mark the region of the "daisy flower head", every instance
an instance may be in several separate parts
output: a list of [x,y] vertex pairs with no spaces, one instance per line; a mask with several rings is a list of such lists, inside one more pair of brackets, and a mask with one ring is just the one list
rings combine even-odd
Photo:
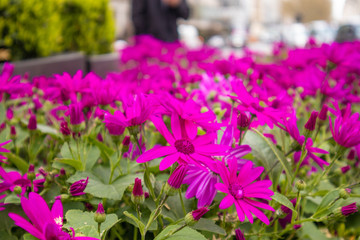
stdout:
[[[162,172],[164,170],[180,159],[189,164],[191,163],[200,166],[199,162],[205,164],[213,161],[212,156],[224,156],[229,147],[224,145],[214,144],[214,142],[217,137],[216,133],[209,133],[199,136],[196,135],[197,128],[192,128],[187,125],[182,125],[178,114],[173,113],[171,119],[171,123],[172,135],[168,130],[162,119],[155,117],[152,120],[155,126],[168,142],[171,146],[164,146],[152,148],[141,155],[137,160],[138,163],[142,163],[161,157],[165,156],[161,162],[159,167]],[[188,136],[195,136],[195,138],[191,138]]]
[[237,163],[236,159],[230,159],[228,162],[228,167],[226,167],[225,162],[217,162],[218,169],[223,183],[217,183],[215,186],[218,190],[227,194],[220,203],[219,208],[224,209],[228,208],[234,204],[236,208],[239,219],[241,222],[245,221],[245,215],[252,224],[254,220],[252,214],[253,214],[263,222],[269,226],[269,220],[263,212],[257,208],[260,208],[272,211],[276,211],[271,206],[265,203],[256,201],[252,198],[260,199],[271,200],[271,196],[275,193],[268,188],[273,184],[270,180],[266,180],[254,181],[260,176],[264,169],[263,167],[258,167],[252,168],[252,162],[247,162],[241,169],[237,176]]

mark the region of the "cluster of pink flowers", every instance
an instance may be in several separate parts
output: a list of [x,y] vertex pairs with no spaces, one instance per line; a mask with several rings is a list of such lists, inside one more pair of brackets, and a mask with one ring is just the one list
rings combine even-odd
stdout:
[[[258,161],[244,157],[252,152],[250,146],[242,144],[248,130],[257,129],[275,145],[281,140],[279,135],[271,134],[277,131],[292,141],[283,150],[293,166],[298,163],[309,168],[308,175],[331,164],[325,159],[330,150],[315,143],[323,126],[329,126],[334,140],[344,151],[348,148],[355,153],[360,154],[360,126],[359,113],[352,113],[351,104],[359,103],[360,57],[360,42],[337,44],[309,45],[302,49],[287,49],[276,45],[274,61],[270,63],[256,62],[256,55],[247,49],[243,57],[232,55],[226,59],[219,59],[219,51],[205,47],[198,50],[190,50],[179,43],[164,44],[146,36],[136,40],[136,44],[126,48],[121,52],[122,70],[118,73],[110,73],[103,79],[93,73],[85,75],[80,71],[73,76],[67,73],[57,74],[50,78],[36,77],[30,80],[17,76],[12,76],[13,66],[6,63],[0,77],[0,96],[8,111],[7,118],[1,125],[0,134],[5,127],[10,129],[10,137],[16,141],[16,128],[20,127],[11,121],[13,113],[24,107],[30,97],[33,102],[22,118],[29,119],[28,130],[37,130],[39,123],[51,126],[61,133],[65,142],[72,137],[78,142],[82,134],[95,132],[96,139],[107,147],[122,146],[122,153],[127,159],[131,157],[141,164],[160,158],[159,171],[166,171],[171,167],[181,166],[181,176],[169,179],[173,187],[180,188],[181,184],[187,185],[186,198],[196,198],[198,208],[205,207],[204,215],[218,193],[221,197],[219,209],[226,209],[234,205],[240,221],[254,222],[254,216],[269,226],[268,211],[276,211],[269,203],[279,183],[270,181]],[[55,234],[66,239],[92,239],[83,237],[75,237],[62,230],[62,202],[57,198],[51,211],[37,193],[46,179],[46,172],[35,175],[33,179],[14,171],[6,171],[0,166],[0,192],[15,191],[21,198],[21,204],[32,224],[15,214],[9,214],[16,224],[40,239],[48,239]],[[88,178],[79,181],[69,188],[73,197],[86,194]],[[320,105],[299,106],[300,102],[313,98],[319,99]],[[150,141],[148,136],[154,137],[155,131],[159,133],[157,142]],[[110,134],[116,145],[109,144],[105,134]],[[3,148],[10,140],[0,144],[0,152],[9,152]],[[32,204],[42,211],[35,212],[29,208]],[[281,58],[281,51],[287,52],[287,59]],[[0,155],[0,161],[5,162],[7,157]],[[132,144],[129,135],[133,138]]]

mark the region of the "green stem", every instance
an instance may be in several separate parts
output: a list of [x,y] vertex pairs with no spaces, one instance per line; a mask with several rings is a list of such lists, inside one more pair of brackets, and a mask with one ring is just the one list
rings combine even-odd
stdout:
[[185,217],[187,213],[185,207],[181,192],[181,188],[179,188],[179,191],[178,189],[181,204],[184,215]]
[[301,165],[305,158],[307,154],[305,149],[304,148],[303,146],[300,159],[297,164],[296,166],[295,173],[292,178],[292,181],[291,182],[293,183],[299,171]]
[[137,240],[138,236],[138,231],[137,227],[134,226],[134,229],[133,240]]
[[309,192],[310,192],[318,185],[324,175],[328,174],[328,173],[333,166],[336,160],[342,155],[343,151],[339,150],[340,151],[336,153],[334,157],[331,161],[329,166],[324,170],[326,171],[322,171],[322,175],[321,173],[320,177],[316,178],[314,183],[311,186]]
[[165,239],[171,236],[177,232],[181,230],[187,226],[188,225],[184,224],[175,230],[170,232],[164,236],[164,240]]
[[160,212],[162,208],[169,196],[170,195],[166,195],[163,199],[159,206],[156,209],[154,213],[155,214],[151,214],[147,224],[145,228],[145,234],[148,228],[149,228],[153,221],[155,221],[160,213]]

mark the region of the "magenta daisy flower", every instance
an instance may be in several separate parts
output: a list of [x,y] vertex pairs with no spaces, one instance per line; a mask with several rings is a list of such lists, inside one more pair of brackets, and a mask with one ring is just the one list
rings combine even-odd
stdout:
[[9,217],[14,220],[16,225],[22,228],[28,232],[35,237],[41,240],[58,239],[74,240],[78,239],[87,240],[95,240],[98,238],[86,237],[74,237],[74,233],[72,237],[66,232],[62,231],[63,221],[63,207],[60,198],[57,198],[55,202],[52,207],[51,212],[48,206],[44,199],[38,194],[31,192],[29,194],[29,199],[22,197],[21,200],[21,205],[25,213],[31,222],[31,223],[22,217],[18,215],[13,213],[9,213]]
[[[159,167],[161,171],[165,170],[179,159],[183,160],[189,164],[190,163],[197,165],[201,162],[205,164],[212,161],[212,156],[224,156],[229,147],[222,145],[214,144],[214,142],[217,137],[216,133],[210,133],[200,136],[198,136],[192,139],[187,136],[196,136],[196,128],[190,128],[186,125],[181,127],[179,117],[175,112],[171,118],[171,127],[173,134],[170,133],[161,119],[155,117],[152,119],[159,132],[163,135],[170,145],[171,146],[163,146],[150,149],[140,156],[137,160],[138,163],[142,163],[161,157],[165,156],[161,162]],[[182,131],[183,128],[186,131]]]
[[219,206],[220,209],[225,209],[235,204],[239,219],[241,222],[245,221],[245,215],[252,224],[253,222],[253,214],[263,222],[269,226],[269,220],[264,213],[259,210],[258,208],[266,209],[271,211],[275,211],[271,206],[265,203],[256,201],[252,198],[271,200],[271,196],[275,193],[269,189],[272,183],[270,180],[262,180],[254,182],[261,174],[265,168],[261,167],[252,168],[252,163],[248,162],[243,166],[238,175],[237,174],[237,162],[235,158],[228,161],[228,167],[227,169],[224,162],[218,162],[217,165],[223,183],[218,183],[214,186],[220,191],[228,194],[221,202]]
[[333,124],[329,115],[329,119],[330,129],[335,142],[337,143],[341,146],[346,148],[350,148],[360,144],[360,128],[359,113],[355,113],[351,115],[351,109],[349,104],[348,107],[344,110],[343,114],[338,114],[337,118],[335,120]]
[[220,178],[218,174],[216,174],[208,168],[201,168],[196,165],[190,164],[188,168],[187,174],[183,181],[183,184],[188,184],[189,186],[186,192],[185,197],[189,199],[195,196],[198,200],[198,205],[197,203],[198,208],[211,205],[212,202],[216,195],[217,191],[215,187],[215,184],[220,182]]
[[107,127],[115,127],[124,128],[134,126],[138,126],[148,120],[153,111],[153,101],[148,97],[146,97],[142,94],[132,96],[123,101],[124,114],[122,111],[115,111],[113,115],[107,112],[104,117],[104,122]]

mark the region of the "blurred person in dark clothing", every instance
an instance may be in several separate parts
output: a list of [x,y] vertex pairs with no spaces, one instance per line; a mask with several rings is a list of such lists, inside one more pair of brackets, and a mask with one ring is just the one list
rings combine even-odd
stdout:
[[187,19],[189,16],[189,8],[185,0],[132,0],[132,17],[135,28],[135,34],[138,35],[147,34],[151,35],[156,38],[168,42],[173,42],[178,40],[179,36],[177,30],[177,24],[176,22],[178,18],[182,18]]

